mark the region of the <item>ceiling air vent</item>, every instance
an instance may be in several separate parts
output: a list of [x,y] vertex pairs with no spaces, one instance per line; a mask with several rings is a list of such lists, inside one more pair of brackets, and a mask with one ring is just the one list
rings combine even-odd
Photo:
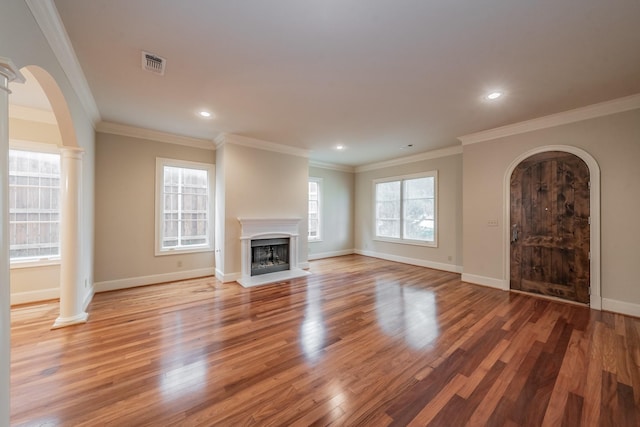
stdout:
[[142,51],[142,67],[144,70],[152,72],[159,75],[164,75],[165,71],[166,63],[166,59],[158,56],[154,54]]

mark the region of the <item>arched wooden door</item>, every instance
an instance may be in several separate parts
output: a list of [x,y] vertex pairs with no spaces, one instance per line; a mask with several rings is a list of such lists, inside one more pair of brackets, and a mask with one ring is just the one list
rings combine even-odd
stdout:
[[582,303],[589,303],[590,265],[590,194],[589,169],[582,159],[570,153],[552,151],[536,154],[526,159],[517,166],[511,177],[510,237],[511,241],[510,272],[510,289],[523,291],[561,298]]

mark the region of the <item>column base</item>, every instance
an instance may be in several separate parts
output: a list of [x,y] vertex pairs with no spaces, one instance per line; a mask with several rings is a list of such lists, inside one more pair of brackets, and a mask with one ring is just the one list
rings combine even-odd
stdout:
[[86,323],[88,317],[88,313],[83,312],[79,314],[71,317],[58,317],[54,323],[51,329],[56,329],[64,327],[82,323]]

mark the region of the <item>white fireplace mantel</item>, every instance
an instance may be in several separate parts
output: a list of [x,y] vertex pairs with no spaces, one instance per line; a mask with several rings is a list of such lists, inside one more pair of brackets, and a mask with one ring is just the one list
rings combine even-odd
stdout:
[[[241,266],[242,268],[241,277],[238,281],[243,287],[251,287],[305,276],[311,274],[299,267],[298,245],[299,233],[299,224],[302,218],[237,218],[241,225]],[[255,276],[251,276],[251,240],[258,239],[268,239],[271,238],[289,238],[289,258],[290,269],[285,271],[276,272]]]

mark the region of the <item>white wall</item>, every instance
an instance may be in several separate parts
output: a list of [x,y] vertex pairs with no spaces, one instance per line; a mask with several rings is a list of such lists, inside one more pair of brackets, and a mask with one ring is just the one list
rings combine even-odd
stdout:
[[501,218],[504,211],[503,182],[508,167],[517,157],[534,148],[549,145],[566,145],[581,148],[595,158],[600,168],[601,178],[601,294],[603,298],[603,308],[640,316],[640,292],[636,269],[639,261],[640,223],[636,218],[640,208],[639,186],[640,180],[640,109],[555,127],[464,146],[464,192],[463,197],[464,227],[464,274],[496,281],[505,281],[505,261],[502,252],[505,237],[501,227],[487,227],[487,219]]
[[309,170],[309,177],[322,178],[321,199],[321,240],[308,242],[308,249],[309,259],[316,259],[331,256],[353,253],[354,247],[355,182],[355,173],[311,166]]
[[[356,173],[355,229],[355,242],[357,253],[450,271],[461,271],[462,257],[462,154],[456,154],[412,162]],[[438,172],[438,247],[428,247],[379,241],[374,239],[374,219],[373,179],[400,176],[435,170]]]
[[208,252],[155,256],[155,192],[156,158],[159,157],[215,164],[215,150],[202,149],[144,139],[97,132],[96,157],[96,214],[95,269],[96,291],[102,291],[214,274],[214,253]]
[[224,218],[225,229],[223,242],[219,242],[219,249],[224,251],[224,266],[217,266],[219,275],[224,281],[240,278],[241,268],[240,224],[237,218],[300,218],[300,231],[298,260],[304,266],[307,261],[308,162],[307,158],[273,151],[264,150],[232,143],[226,143],[217,149],[218,155],[217,162],[221,162],[225,185],[224,204],[224,211],[218,211],[217,222]]

